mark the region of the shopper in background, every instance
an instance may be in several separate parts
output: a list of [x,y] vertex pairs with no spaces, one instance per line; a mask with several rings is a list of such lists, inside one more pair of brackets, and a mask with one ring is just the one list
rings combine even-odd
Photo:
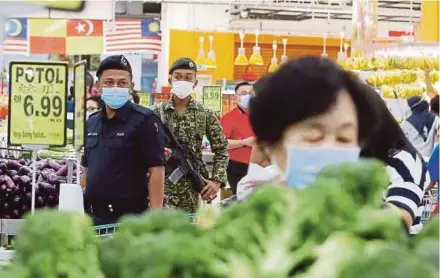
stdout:
[[[220,187],[224,186],[226,182],[226,171],[228,163],[227,141],[223,133],[222,128],[213,111],[191,97],[191,94],[197,85],[197,68],[195,63],[189,58],[180,58],[173,63],[169,71],[169,82],[172,87],[171,91],[172,95],[171,100],[154,105],[152,109],[155,113],[161,117],[163,123],[167,125],[181,143],[189,146],[197,161],[202,175],[206,183],[205,187],[200,194],[204,200],[209,201],[213,199],[219,191]],[[182,177],[176,181],[172,182],[170,176],[175,169],[168,162],[166,172],[166,178],[165,193],[169,199],[170,206],[179,208],[190,212],[194,212],[198,209],[200,202],[199,193],[194,190],[191,180],[187,177]],[[214,153],[212,173],[210,177],[202,160],[202,153],[201,148],[204,134],[210,142],[212,152]],[[167,153],[170,153],[169,148]]]
[[97,112],[101,111],[104,105],[100,97],[96,96],[92,97],[89,97],[86,101],[86,110],[87,108],[86,115],[86,119],[87,119],[93,114]]
[[425,190],[426,168],[421,157],[405,137],[399,126],[378,94],[352,74],[343,70],[330,60],[317,57],[303,57],[289,62],[267,78],[262,86],[257,86],[256,93],[250,104],[250,120],[259,146],[277,167],[279,173],[278,178],[289,186],[305,186],[313,181],[316,174],[323,167],[336,163],[355,161],[359,156],[376,158],[384,162],[390,177],[390,185],[386,191],[385,202],[390,206],[399,208],[403,219],[409,228],[413,224]]
[[430,111],[438,116],[439,116],[440,103],[439,102],[439,95],[435,95],[430,101]]
[[86,72],[86,90],[87,98],[91,96],[92,96],[92,89],[94,85],[94,79],[92,75],[88,72]]
[[429,103],[423,98],[415,95],[407,100],[408,105],[411,109],[411,114],[401,125],[403,131],[408,139],[413,145],[422,155],[423,157],[428,158],[431,154],[433,149],[439,127],[439,118],[433,113],[429,111]]
[[[86,144],[82,163],[84,169],[82,185],[85,189],[85,209],[93,218],[95,225],[114,223],[122,216],[128,214],[138,214],[147,210],[149,196],[151,208],[161,208],[163,204],[164,176],[164,166],[166,162],[164,155],[164,138],[163,127],[160,120],[151,110],[132,103],[129,99],[129,92],[132,87],[132,69],[127,59],[122,55],[115,55],[106,58],[101,63],[97,72],[99,80],[98,88],[102,94],[102,99],[106,106],[100,112],[91,115],[86,124]],[[147,172],[149,176],[149,184],[147,178]]]
[[130,98],[133,103],[138,104],[139,104],[140,100],[139,96],[137,92],[133,90],[134,91],[130,93]]
[[75,91],[74,86],[70,86],[69,90],[69,94],[67,102],[67,110],[66,108],[67,114],[67,128],[72,129],[74,128],[74,117],[75,95]]
[[235,90],[237,107],[223,116],[221,119],[221,124],[223,128],[223,131],[228,141],[229,162],[227,172],[228,181],[234,195],[237,193],[237,183],[246,175],[253,145],[254,145],[254,135],[249,120],[249,101],[253,94],[252,86],[247,82],[243,82],[236,85]]

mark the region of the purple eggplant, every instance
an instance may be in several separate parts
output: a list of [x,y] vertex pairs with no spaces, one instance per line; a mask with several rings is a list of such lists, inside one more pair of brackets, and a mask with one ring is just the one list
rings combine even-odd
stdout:
[[15,175],[11,177],[12,181],[16,184],[19,184],[21,177],[21,176],[17,174],[18,175]]
[[56,191],[56,186],[54,185],[52,185],[46,182],[39,182],[38,185],[38,187],[41,193],[50,194],[55,193]]
[[8,176],[4,176],[4,178],[5,184],[9,187],[7,188],[11,188],[11,189],[15,187],[15,185],[11,178]]
[[11,215],[11,219],[19,219],[21,215],[20,214],[19,210],[13,210]]
[[39,196],[38,196],[35,201],[36,207],[40,208],[45,206],[45,202],[43,197]]
[[57,206],[58,204],[58,199],[57,197],[53,195],[49,195],[47,198],[46,202],[49,207],[53,207],[52,208]]
[[13,204],[17,205],[18,204],[19,204],[21,200],[20,196],[15,196],[13,200]]
[[24,165],[22,166],[26,165],[26,161],[24,159],[20,159],[18,162],[22,165]]
[[8,161],[7,165],[8,169],[12,169],[18,171],[22,166],[18,161],[14,160],[8,160]]
[[5,191],[7,187],[5,184],[2,184],[0,187],[0,191]]
[[62,168],[59,169],[56,173],[57,176],[67,176],[68,172],[68,165],[66,164],[67,165],[63,165]]
[[50,173],[49,175],[48,173],[47,180],[50,184],[55,185],[58,183],[58,177],[56,173]]
[[32,182],[32,179],[28,176],[24,175],[20,177],[19,183],[22,185],[26,185]]
[[0,163],[0,172],[1,170],[2,174],[6,174],[8,170],[7,165],[4,163]]
[[38,170],[42,170],[43,169],[47,166],[47,161],[45,160],[41,160],[43,161],[38,161],[36,165],[36,167]]
[[18,174],[18,171],[16,170],[8,170],[7,173],[8,176],[11,177]]
[[32,174],[32,169],[26,166],[22,166],[18,172],[19,175],[25,175]]
[[56,171],[60,170],[62,167],[63,166],[59,164],[54,160],[48,160],[47,163],[48,166]]

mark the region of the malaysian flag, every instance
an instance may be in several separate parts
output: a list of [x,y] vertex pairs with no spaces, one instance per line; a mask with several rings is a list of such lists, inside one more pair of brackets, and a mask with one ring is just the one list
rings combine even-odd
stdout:
[[107,23],[107,31],[105,35],[105,52],[109,54],[130,53],[144,53],[146,52],[158,55],[161,51],[160,21],[152,19],[118,19],[114,22]]
[[6,27],[6,36],[0,46],[0,52],[3,54],[20,54],[29,55],[29,49],[28,22],[26,18],[11,18],[7,20],[5,27]]

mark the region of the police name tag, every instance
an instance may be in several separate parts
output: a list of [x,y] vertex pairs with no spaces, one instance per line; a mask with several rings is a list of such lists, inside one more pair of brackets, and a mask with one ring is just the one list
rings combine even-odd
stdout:
[[178,169],[177,167],[169,177],[168,180],[169,180],[175,185],[177,184],[180,179],[184,176],[184,173],[180,168],[179,166]]

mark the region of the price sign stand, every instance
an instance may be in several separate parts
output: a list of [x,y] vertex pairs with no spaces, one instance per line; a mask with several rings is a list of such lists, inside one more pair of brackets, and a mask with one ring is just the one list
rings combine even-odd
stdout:
[[[86,107],[86,78],[85,80],[86,72],[86,60],[84,60],[79,62],[74,65],[74,80],[75,98],[76,98],[74,110],[74,138],[75,156],[71,158],[71,164],[68,164],[69,173],[72,173],[68,177],[73,177],[73,163],[76,163],[76,184],[80,187],[80,164],[81,150],[85,143],[85,131],[86,113],[85,115]],[[68,179],[68,182],[70,185],[73,181]]]
[[38,150],[45,149],[51,146],[61,147],[66,145],[67,102],[68,82],[68,67],[67,63],[61,62],[26,62],[12,61],[9,66],[10,81],[9,86],[8,133],[8,146],[20,146],[31,151],[33,164],[32,171],[32,188],[31,213],[35,213],[35,204],[37,180],[37,154]]
[[202,101],[204,105],[211,109],[215,112],[221,114],[222,110],[222,90],[221,86],[203,86],[203,96]]
[[31,151],[32,153],[32,189],[31,208],[31,214],[34,214],[35,209],[36,189],[36,182],[37,162],[37,156],[38,150],[44,149],[48,148],[48,146],[40,145],[23,145],[23,148]]

